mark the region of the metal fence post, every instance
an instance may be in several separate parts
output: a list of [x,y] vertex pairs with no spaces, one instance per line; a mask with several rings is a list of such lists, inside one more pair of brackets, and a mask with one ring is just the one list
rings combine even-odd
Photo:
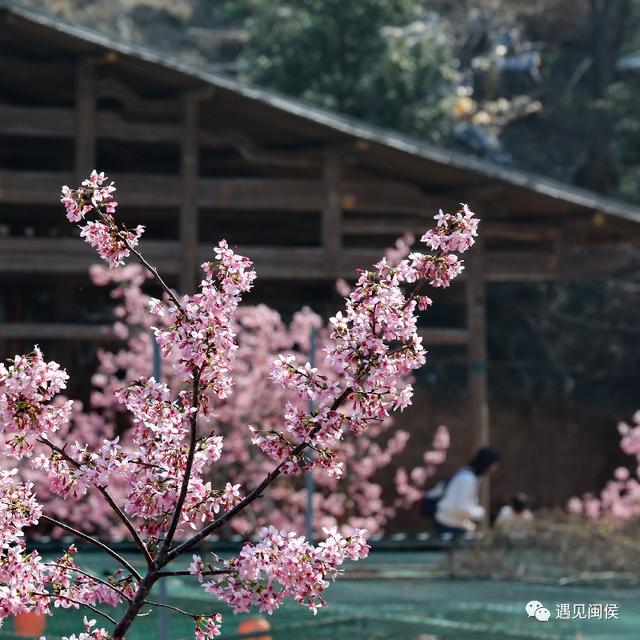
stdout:
[[[168,640],[168,615],[166,607],[159,607],[157,611],[158,635],[158,640]],[[151,338],[153,350],[153,376],[157,382],[160,382],[161,376],[161,358],[160,349],[154,335],[151,333]],[[158,601],[163,604],[167,604],[168,597],[167,595],[166,578],[158,580]]]
[[[315,486],[312,470],[305,474],[306,498],[305,525],[306,531],[306,538],[311,544],[314,539],[313,516],[313,497]],[[315,357],[317,337],[317,330],[314,326],[311,331],[310,338],[309,361],[312,366],[315,366]],[[311,412],[315,409],[313,401],[310,400],[308,410]],[[311,450],[308,457],[313,458],[313,450]]]

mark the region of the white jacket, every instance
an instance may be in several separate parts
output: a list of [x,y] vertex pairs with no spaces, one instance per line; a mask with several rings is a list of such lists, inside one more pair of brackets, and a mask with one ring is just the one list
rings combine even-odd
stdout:
[[478,504],[478,478],[470,469],[462,468],[451,478],[443,496],[438,503],[435,516],[436,521],[446,526],[469,530],[475,530],[475,521],[481,520],[484,515],[484,508]]

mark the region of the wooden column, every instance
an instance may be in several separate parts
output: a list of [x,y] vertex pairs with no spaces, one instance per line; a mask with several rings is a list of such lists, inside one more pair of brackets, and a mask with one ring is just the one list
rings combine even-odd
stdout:
[[96,112],[96,88],[95,65],[89,60],[80,60],[76,67],[75,104],[75,163],[74,170],[76,179],[78,183],[87,176],[96,166],[96,123],[97,119]]
[[337,275],[339,271],[338,262],[342,248],[342,206],[341,202],[342,190],[342,171],[340,159],[337,153],[333,151],[328,151],[325,157],[323,176],[324,198],[321,229],[323,253],[323,263],[325,271],[333,275]]
[[181,182],[182,180],[180,219],[180,274],[179,285],[181,294],[193,294],[196,283],[196,273],[198,258],[198,210],[199,188],[199,155],[198,132],[198,101],[195,95],[184,96],[183,103],[183,113],[181,159]]
[[[96,168],[97,91],[95,65],[91,58],[78,59],[75,69],[75,87],[74,138],[75,143],[73,172],[74,180],[70,186],[77,187]],[[54,286],[55,296],[51,317],[47,321],[54,323],[68,323],[72,318],[76,295],[79,288],[77,279],[69,277],[57,278]],[[68,341],[55,339],[58,356],[65,366],[72,367],[74,358],[74,345]],[[69,224],[64,215],[59,215],[58,226],[62,235],[68,233]]]
[[[467,362],[469,397],[469,423],[472,435],[473,453],[480,447],[489,445],[490,438],[488,391],[488,363],[486,339],[486,294],[485,259],[482,237],[481,235],[466,257],[466,299],[468,339]],[[490,500],[489,481],[486,477],[481,480],[480,501],[487,511],[487,524]]]

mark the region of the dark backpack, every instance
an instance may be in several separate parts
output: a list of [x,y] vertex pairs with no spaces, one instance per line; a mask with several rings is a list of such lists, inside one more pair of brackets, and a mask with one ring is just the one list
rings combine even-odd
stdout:
[[439,481],[427,490],[423,498],[421,512],[423,516],[434,518],[437,510],[438,504],[445,494],[448,486],[453,476]]

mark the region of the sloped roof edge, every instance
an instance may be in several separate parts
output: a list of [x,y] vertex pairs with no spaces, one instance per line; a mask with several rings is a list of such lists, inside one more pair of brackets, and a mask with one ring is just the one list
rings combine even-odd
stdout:
[[578,206],[599,211],[640,224],[640,207],[536,174],[516,169],[508,168],[462,153],[441,148],[403,134],[364,123],[354,118],[311,105],[305,102],[213,73],[204,68],[190,65],[173,56],[139,45],[130,44],[94,30],[8,0],[0,0],[0,10],[89,43],[158,65],[279,110],[350,136],[384,146],[436,163],[449,166],[516,187],[527,189],[544,196],[569,202]]

